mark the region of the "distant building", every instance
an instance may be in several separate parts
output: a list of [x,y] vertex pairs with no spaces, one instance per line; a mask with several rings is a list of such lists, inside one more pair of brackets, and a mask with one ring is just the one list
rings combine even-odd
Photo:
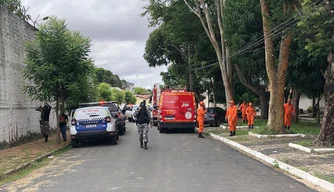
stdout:
[[136,105],[139,105],[144,99],[146,102],[146,104],[149,104],[149,100],[151,95],[149,94],[137,94],[135,95],[136,99]]
[[125,86],[125,90],[127,90],[133,92],[135,87],[135,84],[133,83],[127,82],[127,84]]

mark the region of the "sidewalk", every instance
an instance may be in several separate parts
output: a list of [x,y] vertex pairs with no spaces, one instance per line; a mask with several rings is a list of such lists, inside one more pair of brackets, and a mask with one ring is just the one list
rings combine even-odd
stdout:
[[[317,179],[311,179],[312,176],[319,178],[324,181],[323,188],[329,187],[330,189],[334,189],[334,178],[334,152],[322,153],[315,153],[317,152],[308,153],[289,146],[289,143],[292,143],[308,147],[314,149],[316,149],[309,144],[315,139],[315,135],[305,135],[305,137],[299,137],[267,138],[259,138],[249,135],[249,131],[253,132],[255,129],[250,130],[241,128],[236,130],[236,136],[230,137],[228,129],[205,127],[203,131],[218,141],[219,140],[235,148],[240,151],[247,153],[249,155],[254,157],[264,163],[273,164],[272,160],[291,166],[291,168],[287,167],[285,170],[285,165],[280,166],[280,163],[272,165],[276,168],[280,168],[291,173],[290,170],[296,168],[294,172],[305,172],[311,183],[318,183]],[[300,178],[304,178],[296,174],[294,175]],[[311,174],[309,178],[307,173]]]
[[[49,141],[45,144],[44,139],[35,140],[21,145],[6,149],[2,150],[0,150],[0,179],[13,170],[14,170],[21,166],[26,165],[35,159],[47,154],[51,152],[62,148],[68,145],[69,144],[68,140],[67,142],[62,141],[62,138],[60,144],[57,144],[56,138],[56,134],[53,135],[49,137]],[[67,133],[67,138],[69,134],[70,133]]]

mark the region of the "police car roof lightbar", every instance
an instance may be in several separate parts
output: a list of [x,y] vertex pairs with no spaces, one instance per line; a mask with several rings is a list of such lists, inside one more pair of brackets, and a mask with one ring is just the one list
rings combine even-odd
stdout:
[[80,106],[89,105],[94,105],[105,104],[114,103],[118,103],[114,101],[99,101],[101,102],[96,102],[82,103],[77,104]]

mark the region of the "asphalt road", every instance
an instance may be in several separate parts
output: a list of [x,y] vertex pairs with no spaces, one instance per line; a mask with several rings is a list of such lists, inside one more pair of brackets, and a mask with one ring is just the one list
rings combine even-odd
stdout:
[[29,176],[4,186],[0,187],[0,191],[9,191],[76,192],[122,191],[127,192],[163,192],[167,191],[184,192],[216,192],[220,191],[237,192],[304,192],[313,191],[304,185],[223,144],[210,138],[198,139],[195,134],[183,133],[173,133],[161,134],[154,128],[150,129],[148,150],[140,149],[136,128],[133,123],[127,123],[127,133],[120,138],[118,145],[99,144],[93,143],[80,148],[73,149],[56,158],[46,166],[33,172]]

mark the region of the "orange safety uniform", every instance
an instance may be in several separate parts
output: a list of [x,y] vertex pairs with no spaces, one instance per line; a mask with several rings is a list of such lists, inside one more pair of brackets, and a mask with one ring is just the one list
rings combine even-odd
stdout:
[[233,104],[233,105],[230,106],[227,110],[225,118],[227,118],[228,119],[229,131],[236,131],[236,127],[238,118],[237,113],[237,106]]
[[291,123],[292,113],[296,112],[295,111],[295,110],[292,104],[290,103],[285,103],[284,106],[284,126],[290,127]]
[[246,112],[246,108],[248,107],[246,103],[242,103],[240,106],[240,109],[242,113],[242,119],[244,122],[247,118]]
[[198,110],[197,111],[197,119],[199,130],[198,128],[198,133],[202,133],[202,132],[204,128],[204,118],[205,120],[204,116],[207,111],[207,110],[208,109],[204,110],[203,106],[199,106]]
[[254,125],[254,117],[256,116],[256,112],[254,106],[249,105],[246,110],[248,125]]

